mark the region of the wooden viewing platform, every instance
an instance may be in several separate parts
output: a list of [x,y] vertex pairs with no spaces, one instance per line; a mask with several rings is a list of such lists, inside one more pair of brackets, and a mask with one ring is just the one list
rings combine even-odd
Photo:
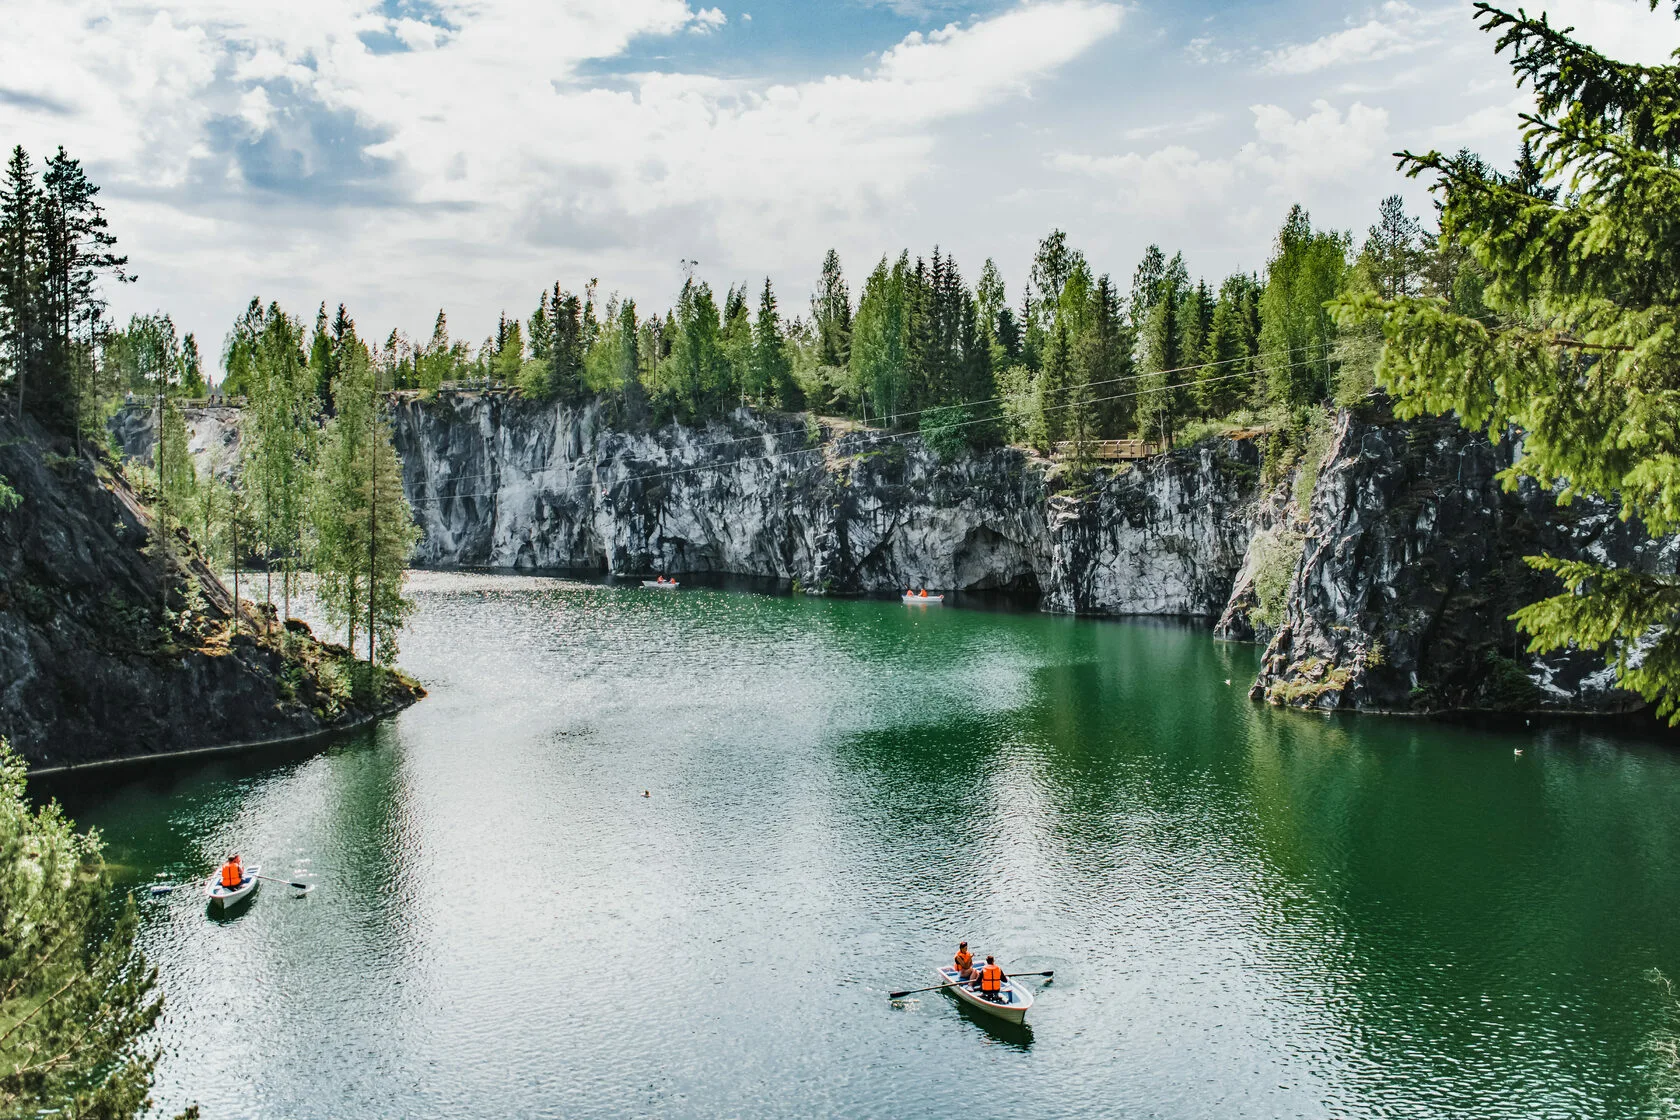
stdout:
[[[1136,439],[1091,441],[1093,459],[1105,461],[1130,461],[1141,460],[1159,453],[1162,449],[1157,443]],[[1062,441],[1054,445],[1055,457],[1065,459],[1074,457],[1075,445],[1072,441]]]

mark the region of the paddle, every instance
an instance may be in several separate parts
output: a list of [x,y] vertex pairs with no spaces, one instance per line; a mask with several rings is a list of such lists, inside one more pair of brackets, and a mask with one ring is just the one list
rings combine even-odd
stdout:
[[[916,994],[965,985],[973,981],[961,981],[953,982],[922,989],[888,992],[888,999],[899,999],[911,994]],[[1010,979],[1041,976],[1046,977],[1053,977],[1054,970],[1046,970],[1041,972],[1009,974]]]
[[313,884],[306,883],[273,878],[261,875],[252,876],[259,880],[279,883],[296,888],[306,893],[313,889]]

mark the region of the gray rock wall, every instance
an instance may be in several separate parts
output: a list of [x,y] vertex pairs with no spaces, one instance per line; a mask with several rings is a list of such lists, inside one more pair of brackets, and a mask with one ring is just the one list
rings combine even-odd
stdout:
[[[1680,542],[1650,540],[1597,502],[1561,509],[1536,486],[1506,494],[1496,476],[1512,453],[1446,420],[1409,421],[1341,414],[1305,509],[1297,508],[1292,477],[1281,477],[1261,493],[1261,453],[1254,440],[1216,440],[1123,468],[1104,470],[1088,487],[1068,488],[1053,465],[1018,449],[1000,449],[943,464],[918,441],[840,427],[807,434],[806,417],[740,412],[702,428],[669,425],[656,431],[623,431],[599,405],[572,409],[497,393],[395,401],[393,431],[422,538],[414,559],[418,565],[587,570],[627,575],[715,573],[794,581],[813,591],[874,594],[907,587],[1038,592],[1043,610],[1086,615],[1160,615],[1215,619],[1220,638],[1268,643],[1254,697],[1292,706],[1419,712],[1461,709],[1606,711],[1632,706],[1595,655],[1531,656],[1508,615],[1555,589],[1520,558],[1544,551],[1673,572],[1680,561]],[[193,446],[237,455],[237,415],[227,409],[188,414]],[[1287,590],[1272,619],[1259,616],[1256,578],[1264,567]],[[123,444],[146,454],[150,427],[130,418]]]
[[825,429],[812,439],[802,417],[741,413],[701,430],[674,425],[638,434],[608,427],[596,406],[574,409],[497,395],[397,401],[392,420],[407,492],[423,530],[417,563],[522,568],[580,568],[624,574],[719,573],[798,581],[808,588],[853,593],[911,588],[1039,590],[1045,609],[1070,613],[1218,616],[1244,552],[1258,458],[1251,443],[1218,442],[1110,473],[1079,495],[1056,495],[1052,466],[1022,451],[1005,448],[944,464],[916,441],[871,432]]
[[1577,652],[1533,656],[1509,617],[1518,607],[1558,592],[1555,580],[1528,567],[1522,557],[1543,553],[1670,573],[1680,564],[1680,539],[1651,540],[1636,524],[1623,523],[1603,502],[1581,500],[1560,509],[1552,494],[1528,483],[1508,493],[1496,475],[1512,463],[1513,448],[1465,431],[1454,420],[1372,421],[1343,413],[1305,514],[1304,545],[1292,577],[1284,622],[1272,638],[1251,695],[1281,704],[1326,709],[1409,711],[1470,710],[1619,710],[1638,706],[1635,698],[1618,691],[1599,656]]

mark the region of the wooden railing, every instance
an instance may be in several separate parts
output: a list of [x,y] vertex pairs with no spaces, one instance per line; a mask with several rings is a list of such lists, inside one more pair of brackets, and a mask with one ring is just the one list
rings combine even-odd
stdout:
[[[1091,445],[1093,458],[1104,461],[1131,461],[1145,459],[1161,451],[1159,444],[1137,439],[1093,441]],[[1076,445],[1069,440],[1054,444],[1055,457],[1065,459],[1074,457]]]

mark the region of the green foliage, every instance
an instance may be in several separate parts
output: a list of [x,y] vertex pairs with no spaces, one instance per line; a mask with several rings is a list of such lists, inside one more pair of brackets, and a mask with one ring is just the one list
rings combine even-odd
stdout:
[[963,406],[934,407],[923,413],[920,420],[920,431],[924,444],[942,461],[952,461],[970,450],[972,433],[979,427],[971,410]]
[[849,365],[853,324],[850,300],[837,251],[831,248],[825,257],[817,290],[812,298],[811,311],[815,332],[818,364],[833,368],[843,368]]
[[1300,516],[1305,517],[1334,437],[1332,414],[1322,409],[1314,409],[1308,415],[1308,423],[1295,437],[1300,448],[1298,467],[1292,485],[1292,499]]
[[897,412],[900,400],[905,394],[907,313],[906,292],[910,271],[906,252],[892,265],[884,256],[866,280],[853,330],[849,369],[861,399],[872,404],[877,415],[889,418]]
[[1260,347],[1272,402],[1288,411],[1295,411],[1331,395],[1331,352],[1335,339],[1335,323],[1326,305],[1341,289],[1347,269],[1348,235],[1332,231],[1314,231],[1307,212],[1300,205],[1293,206],[1277,239],[1260,302]]
[[6,934],[0,941],[0,1114],[15,1116],[58,1114],[111,1120],[137,1116],[151,1104],[148,1096],[157,1053],[145,1040],[161,1011],[154,975],[135,946],[138,919],[132,899],[113,915],[98,834],[77,833],[55,804],[32,812],[25,795],[25,766],[0,739],[0,927]]
[[114,254],[115,241],[97,199],[100,188],[89,180],[80,164],[60,147],[46,162],[38,181],[26,151],[14,147],[0,194],[0,372],[9,379],[18,412],[27,411],[62,430],[74,431],[79,438],[102,422],[100,402],[111,387],[100,383],[102,368],[94,353],[103,329],[105,305],[100,284],[107,275],[120,283],[128,279],[127,258]]
[[1289,588],[1301,559],[1305,536],[1286,526],[1279,526],[1257,536],[1250,547],[1254,555],[1253,583],[1256,602],[1249,614],[1255,624],[1275,630],[1284,623]]
[[[262,557],[268,572],[281,571],[282,595],[287,615],[305,533],[307,500],[317,433],[317,399],[314,373],[306,362],[303,324],[274,304],[250,322],[259,328],[250,341],[244,376],[248,400],[243,414],[241,470],[242,492],[254,518],[255,535],[247,546]],[[363,346],[348,321],[332,344],[331,364],[341,366],[349,349]]]
[[396,636],[414,605],[402,595],[406,564],[418,535],[401,483],[400,467],[372,380],[371,362],[364,346],[347,345],[331,391],[337,412],[325,427],[308,511],[314,545],[313,566],[318,578],[317,590],[329,621],[347,628],[347,648],[355,650],[357,628],[371,626],[369,658],[392,662],[397,651]]
[[23,500],[20,494],[10,486],[4,476],[0,476],[0,512],[8,512],[18,507]]
[[[1502,478],[1512,488],[1524,477],[1556,490],[1560,503],[1589,494],[1620,505],[1623,518],[1640,518],[1653,535],[1680,531],[1680,253],[1680,169],[1680,66],[1636,67],[1613,61],[1538,19],[1482,4],[1477,9],[1521,80],[1533,87],[1539,113],[1528,121],[1529,170],[1500,175],[1472,156],[1406,155],[1411,175],[1433,174],[1441,207],[1442,244],[1474,262],[1474,272],[1458,268],[1450,298],[1353,294],[1338,303],[1341,320],[1379,319],[1387,342],[1376,379],[1394,398],[1398,415],[1455,412],[1462,423],[1498,439],[1514,429],[1523,433],[1516,461]],[[1616,570],[1594,563],[1535,557],[1529,563],[1560,578],[1566,593],[1526,607],[1514,616],[1538,652],[1575,644],[1604,651],[1621,680],[1672,720],[1680,718],[1680,585],[1675,577]],[[1544,183],[1567,183],[1565,196]]]

